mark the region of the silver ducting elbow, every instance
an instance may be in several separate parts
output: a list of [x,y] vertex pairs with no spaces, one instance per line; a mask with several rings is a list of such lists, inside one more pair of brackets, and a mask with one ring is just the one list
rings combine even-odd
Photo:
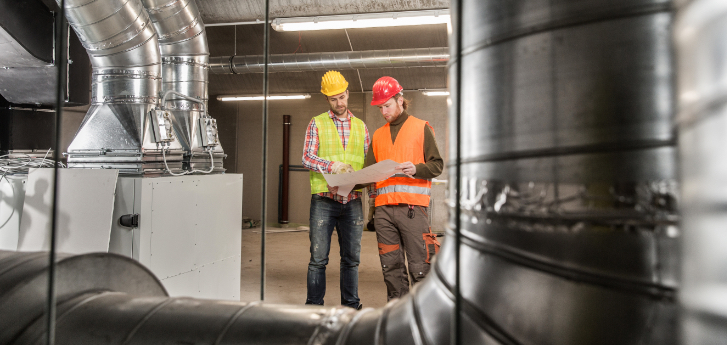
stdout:
[[[208,100],[208,74],[209,52],[204,25],[195,0],[142,0],[158,36],[162,62],[162,92],[174,91],[186,96],[200,100],[206,105]],[[214,172],[223,172],[222,162],[224,152],[217,139],[217,145],[211,146],[202,141],[201,131],[206,131],[209,117],[204,111],[200,103],[193,102],[173,95],[162,105],[173,114],[175,130],[185,150],[185,164],[192,170],[208,170],[210,166],[210,158],[207,152],[211,150],[214,157]]]
[[[448,47],[438,47],[436,48],[422,48],[337,52],[288,54],[278,54],[270,56],[268,68],[269,72],[295,72],[308,71],[345,70],[372,68],[439,67],[446,67],[449,57]],[[214,57],[210,59],[210,70],[216,74],[262,73],[264,69],[264,58],[261,54],[251,56],[228,56]]]
[[[161,87],[161,61],[156,34],[150,20],[140,0],[117,0],[103,1],[69,0],[65,2],[67,20],[78,35],[89,55],[93,68],[92,104],[82,124],[69,148],[69,168],[117,168],[124,174],[153,174],[162,172],[158,156],[159,148],[153,140],[148,113],[157,104]],[[181,167],[181,154],[181,146],[175,141],[169,144],[171,165],[177,170]]]

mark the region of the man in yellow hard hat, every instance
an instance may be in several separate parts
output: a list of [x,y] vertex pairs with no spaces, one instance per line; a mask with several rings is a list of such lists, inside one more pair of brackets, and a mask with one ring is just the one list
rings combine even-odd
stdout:
[[329,71],[322,77],[321,90],[329,106],[329,110],[313,118],[307,127],[302,164],[310,170],[311,199],[310,214],[310,257],[307,276],[307,295],[306,304],[323,305],[326,287],[325,273],[330,247],[332,233],[335,226],[338,236],[341,259],[340,272],[341,304],[358,309],[362,308],[358,295],[358,268],[360,261],[361,240],[363,228],[363,211],[360,190],[355,189],[346,196],[337,195],[338,187],[328,186],[321,172],[328,173],[343,173],[359,170],[363,167],[370,144],[369,133],[363,121],[355,117],[348,109],[348,83],[339,71]]

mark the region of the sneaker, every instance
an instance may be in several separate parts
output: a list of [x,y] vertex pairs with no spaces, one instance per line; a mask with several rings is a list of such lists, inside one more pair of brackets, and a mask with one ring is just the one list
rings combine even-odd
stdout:
[[354,309],[359,310],[361,310],[363,307],[362,303],[361,305],[360,303],[357,308]]

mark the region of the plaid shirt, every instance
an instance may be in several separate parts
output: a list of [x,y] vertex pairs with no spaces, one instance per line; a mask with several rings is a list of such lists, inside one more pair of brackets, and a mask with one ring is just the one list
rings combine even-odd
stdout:
[[[315,123],[315,119],[312,119],[307,128],[302,161],[303,166],[311,170],[318,172],[319,168],[326,173],[332,173],[331,169],[333,162],[317,156],[319,145],[318,131]],[[348,116],[342,120],[329,110],[328,114],[333,121],[339,134],[344,150],[346,149],[350,135],[351,123],[350,118],[355,117],[349,110]],[[318,193],[319,196],[327,197],[344,204],[361,196],[361,192],[353,191],[345,197],[328,192]],[[365,138],[364,141],[364,160],[370,144],[370,138],[368,130],[364,123]]]

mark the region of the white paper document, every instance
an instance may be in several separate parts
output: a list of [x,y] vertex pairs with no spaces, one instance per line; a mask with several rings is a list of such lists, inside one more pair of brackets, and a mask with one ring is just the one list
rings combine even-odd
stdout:
[[395,167],[401,164],[391,160],[385,160],[355,172],[342,174],[322,174],[329,186],[338,186],[339,188],[337,194],[343,196],[348,195],[356,184],[364,184],[382,181],[399,172]]

